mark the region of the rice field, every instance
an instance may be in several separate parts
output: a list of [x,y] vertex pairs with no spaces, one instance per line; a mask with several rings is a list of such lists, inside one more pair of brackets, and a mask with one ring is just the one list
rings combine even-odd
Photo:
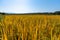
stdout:
[[0,40],[60,40],[60,15],[1,15],[0,18]]

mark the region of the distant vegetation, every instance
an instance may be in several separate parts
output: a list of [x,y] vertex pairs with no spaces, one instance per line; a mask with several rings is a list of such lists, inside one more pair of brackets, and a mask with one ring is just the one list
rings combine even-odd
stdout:
[[[52,12],[54,13],[50,12],[40,13],[39,12],[35,13],[23,13],[24,15],[27,14],[25,15],[29,14],[33,14],[32,15],[36,14],[39,15],[37,14],[49,15],[60,15],[60,11],[55,11],[57,12]],[[4,14],[2,15],[9,14],[20,14],[18,13],[8,13],[0,12],[0,14]]]

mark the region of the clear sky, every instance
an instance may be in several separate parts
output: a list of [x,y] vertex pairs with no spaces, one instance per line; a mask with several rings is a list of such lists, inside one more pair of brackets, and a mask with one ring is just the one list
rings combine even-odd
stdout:
[[0,0],[0,12],[4,12],[13,13],[22,13],[35,12],[49,12],[60,11],[60,0]]

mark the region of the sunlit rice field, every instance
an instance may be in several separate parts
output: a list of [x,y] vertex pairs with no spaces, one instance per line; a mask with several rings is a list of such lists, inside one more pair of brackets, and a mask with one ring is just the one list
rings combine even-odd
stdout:
[[60,15],[0,15],[0,40],[60,40]]

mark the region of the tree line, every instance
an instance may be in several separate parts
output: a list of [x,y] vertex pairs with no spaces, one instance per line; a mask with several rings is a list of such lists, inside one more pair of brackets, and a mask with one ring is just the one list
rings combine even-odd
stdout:
[[[23,15],[27,14],[25,15],[30,15],[28,14],[33,15],[39,15],[37,14],[44,15],[60,15],[60,11],[57,11],[53,12],[48,12],[40,13],[41,12],[34,13],[22,13],[24,14],[20,13],[17,13],[19,16],[19,14]],[[16,13],[8,13],[0,12],[0,14],[5,15],[16,14]]]

